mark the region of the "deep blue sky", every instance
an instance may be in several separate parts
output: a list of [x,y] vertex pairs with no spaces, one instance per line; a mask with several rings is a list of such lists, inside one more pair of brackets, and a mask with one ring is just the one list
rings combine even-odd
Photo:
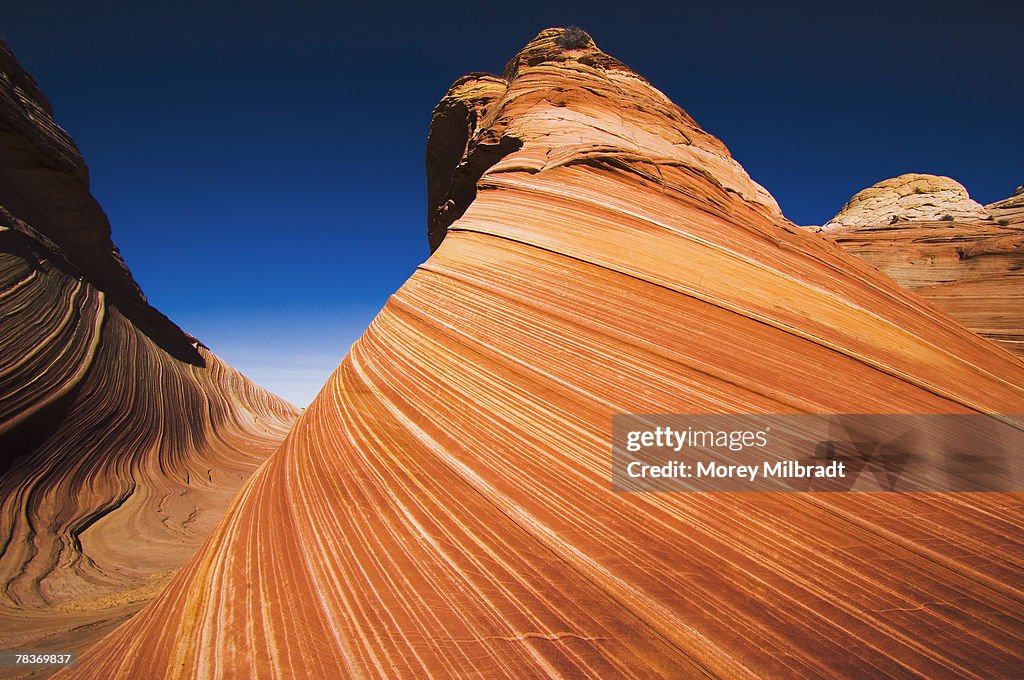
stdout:
[[74,136],[92,170],[93,191],[111,218],[115,240],[151,302],[248,375],[304,406],[387,298],[426,257],[424,149],[431,110],[453,80],[468,71],[500,71],[505,61],[542,27],[575,23],[588,30],[602,49],[631,65],[724,141],[750,174],[776,196],[788,217],[801,224],[819,224],[831,217],[852,194],[876,181],[910,171],[952,175],[984,204],[1005,197],[1024,180],[1022,5],[1002,2],[745,3],[594,1],[582,2],[407,3],[401,5],[259,2],[231,7],[204,2],[24,3],[4,9],[0,33],[52,100],[58,122]]

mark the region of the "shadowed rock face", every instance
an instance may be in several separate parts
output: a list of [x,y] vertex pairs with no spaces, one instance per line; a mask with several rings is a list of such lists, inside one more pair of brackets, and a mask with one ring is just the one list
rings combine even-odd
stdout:
[[836,217],[821,228],[843,248],[872,264],[903,285],[922,296],[972,330],[992,340],[1020,356],[1024,356],[1024,192],[984,207],[971,200],[962,186],[948,178],[929,175],[903,175],[859,192]]
[[[475,76],[457,81],[436,112],[428,156],[431,212],[450,201],[461,216],[431,223],[434,253],[390,300],[277,451],[249,482],[209,542],[146,609],[91,650],[65,677],[604,677],[778,677],[996,676],[1014,674],[1022,665],[1021,508],[1011,495],[757,494],[629,494],[610,491],[610,428],[613,413],[1022,412],[1024,366],[827,240],[793,227],[716,141],[652,86],[592,45],[563,50],[556,29],[544,31],[513,59],[503,78]],[[477,176],[471,203],[447,189],[478,147],[508,138],[520,145],[466,176]]]
[[0,152],[4,161],[0,171],[0,206],[20,220],[6,226],[42,240],[84,276],[143,331],[169,353],[182,360],[201,365],[203,360],[189,337],[161,313],[150,305],[128,270],[110,236],[110,226],[105,214],[89,191],[88,169],[73,141],[54,121],[49,103],[30,75],[21,68],[7,46],[0,41]]
[[257,387],[148,305],[112,243],[107,219],[89,192],[86,167],[71,139],[53,120],[45,97],[0,43],[0,490],[0,649],[77,649],[141,606],[191,554],[218,521],[232,496],[256,467],[278,445],[298,412],[293,406]]

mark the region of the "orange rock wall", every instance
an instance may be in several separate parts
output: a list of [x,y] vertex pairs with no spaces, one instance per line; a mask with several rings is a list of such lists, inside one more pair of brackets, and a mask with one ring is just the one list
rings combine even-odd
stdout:
[[431,133],[431,224],[432,256],[390,300],[277,451],[244,488],[212,538],[160,596],[62,676],[79,678],[590,677],[994,677],[1016,673],[1023,663],[1022,512],[1018,495],[750,494],[629,494],[610,491],[611,415],[624,412],[1022,413],[1024,365],[828,241],[792,226],[717,142],[648,83],[594,47],[559,48],[560,30],[542,31],[509,65],[504,81],[478,75],[457,82],[435,116],[457,116],[471,128],[459,135],[450,117]]

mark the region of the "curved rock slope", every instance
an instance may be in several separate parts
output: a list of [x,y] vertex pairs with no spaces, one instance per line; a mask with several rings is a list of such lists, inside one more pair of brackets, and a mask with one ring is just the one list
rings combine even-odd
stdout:
[[279,444],[298,413],[294,407],[250,382],[148,305],[111,242],[107,219],[89,192],[86,167],[71,139],[54,123],[48,102],[4,45],[0,44],[0,491],[0,649],[74,649],[142,605],[194,551],[217,522],[242,483]]
[[503,78],[475,75],[458,81],[436,110],[429,150],[433,255],[394,295],[269,461],[248,483],[208,543],[145,610],[89,651],[67,678],[589,677],[995,677],[1018,672],[1024,662],[1023,511],[1016,495],[613,493],[610,489],[610,417],[622,412],[1010,412],[1024,409],[1024,366],[828,241],[790,225],[717,142],[652,86],[585,40],[554,28],[541,33],[513,60]]
[[942,309],[966,326],[1024,358],[1024,192],[1019,191],[1008,199],[983,207],[971,200],[963,187],[949,178],[916,174],[886,180],[858,193],[835,218],[822,227],[841,247],[862,258]]

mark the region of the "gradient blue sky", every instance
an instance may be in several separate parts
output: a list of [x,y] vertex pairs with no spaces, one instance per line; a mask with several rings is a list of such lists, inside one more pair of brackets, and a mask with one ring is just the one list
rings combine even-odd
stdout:
[[455,78],[470,71],[500,72],[504,62],[541,28],[575,23],[589,31],[600,47],[638,70],[728,145],[750,174],[774,194],[788,217],[801,224],[818,224],[830,218],[855,191],[882,179],[911,171],[952,175],[983,204],[1008,196],[1024,179],[1022,6],[999,2],[697,3],[592,0],[584,3],[560,2],[359,4],[259,2],[231,7],[216,3],[24,3],[4,9],[0,33],[52,100],[58,122],[74,136],[92,170],[93,191],[111,218],[116,243],[152,303],[243,372],[300,405],[305,406],[391,293],[426,259],[424,149],[431,110]]

